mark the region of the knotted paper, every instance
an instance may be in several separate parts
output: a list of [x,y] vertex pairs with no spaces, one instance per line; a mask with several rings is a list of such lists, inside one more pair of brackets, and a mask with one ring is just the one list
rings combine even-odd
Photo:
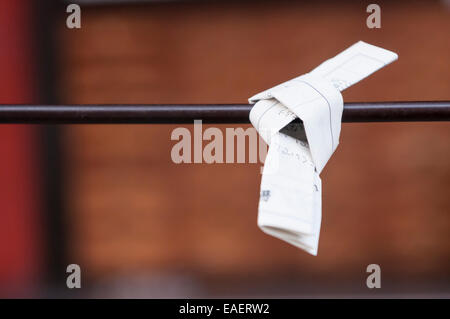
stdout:
[[249,99],[249,103],[255,103],[250,113],[250,121],[269,147],[262,175],[258,217],[258,225],[264,232],[287,242],[304,250],[313,255],[317,255],[318,244],[321,221],[321,180],[319,175],[339,144],[343,106],[343,99],[340,92],[397,59],[397,54],[387,50],[360,41],[331,59],[324,62],[312,71],[257,94]]

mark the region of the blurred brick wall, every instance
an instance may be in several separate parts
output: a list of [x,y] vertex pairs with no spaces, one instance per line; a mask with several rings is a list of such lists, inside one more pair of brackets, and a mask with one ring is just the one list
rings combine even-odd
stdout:
[[[91,277],[136,271],[187,271],[202,275],[230,277],[285,276],[323,280],[346,279],[361,280],[369,263],[381,264],[385,277],[421,280],[449,279],[450,173],[450,126],[446,123],[343,124],[341,144],[322,175],[323,183],[323,219],[318,258],[314,257],[262,233],[256,226],[256,219],[260,177],[260,164],[173,164],[170,158],[172,125],[104,125],[68,126],[65,130],[72,254],[74,260],[83,265]],[[382,1],[382,29],[370,31],[365,25],[367,4],[317,3],[313,5],[268,2],[264,3],[196,3],[82,8],[82,30],[61,29],[62,86],[65,103],[214,103],[243,102],[254,93],[308,71],[360,39],[399,53],[398,61],[343,93],[346,101],[419,100],[448,100],[450,89],[450,9],[439,2],[423,1],[403,4]]]

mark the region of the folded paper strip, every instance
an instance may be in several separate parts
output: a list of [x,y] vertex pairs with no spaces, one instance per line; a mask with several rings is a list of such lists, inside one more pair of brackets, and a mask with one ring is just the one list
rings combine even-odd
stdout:
[[264,232],[287,242],[304,250],[313,255],[317,255],[321,218],[321,180],[319,175],[339,144],[343,106],[343,99],[340,92],[397,59],[396,53],[359,41],[330,60],[324,62],[312,71],[257,94],[249,99],[249,103],[255,103],[250,113],[250,121],[269,147],[262,175],[258,213],[258,225]]

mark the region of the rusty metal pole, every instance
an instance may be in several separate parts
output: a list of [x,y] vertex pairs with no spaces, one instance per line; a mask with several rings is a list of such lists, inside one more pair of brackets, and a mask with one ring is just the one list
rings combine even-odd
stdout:
[[[29,124],[156,124],[190,124],[196,119],[201,119],[205,123],[249,123],[248,115],[252,105],[246,104],[181,104],[161,105],[157,104],[151,105],[116,105],[0,105],[0,123]],[[450,121],[450,101],[432,101],[428,102],[417,101],[413,102],[361,102],[345,103],[342,122],[399,122],[434,121]]]

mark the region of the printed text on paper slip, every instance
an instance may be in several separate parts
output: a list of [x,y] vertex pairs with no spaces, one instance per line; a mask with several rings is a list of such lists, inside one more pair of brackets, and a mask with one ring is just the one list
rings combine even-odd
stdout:
[[249,103],[255,103],[250,113],[250,121],[269,147],[262,176],[258,214],[258,226],[265,232],[300,248],[313,255],[317,255],[321,218],[321,180],[319,175],[338,145],[343,107],[343,100],[340,92],[397,59],[397,54],[387,50],[360,41],[331,59],[326,61],[310,72],[257,94],[249,99]]

